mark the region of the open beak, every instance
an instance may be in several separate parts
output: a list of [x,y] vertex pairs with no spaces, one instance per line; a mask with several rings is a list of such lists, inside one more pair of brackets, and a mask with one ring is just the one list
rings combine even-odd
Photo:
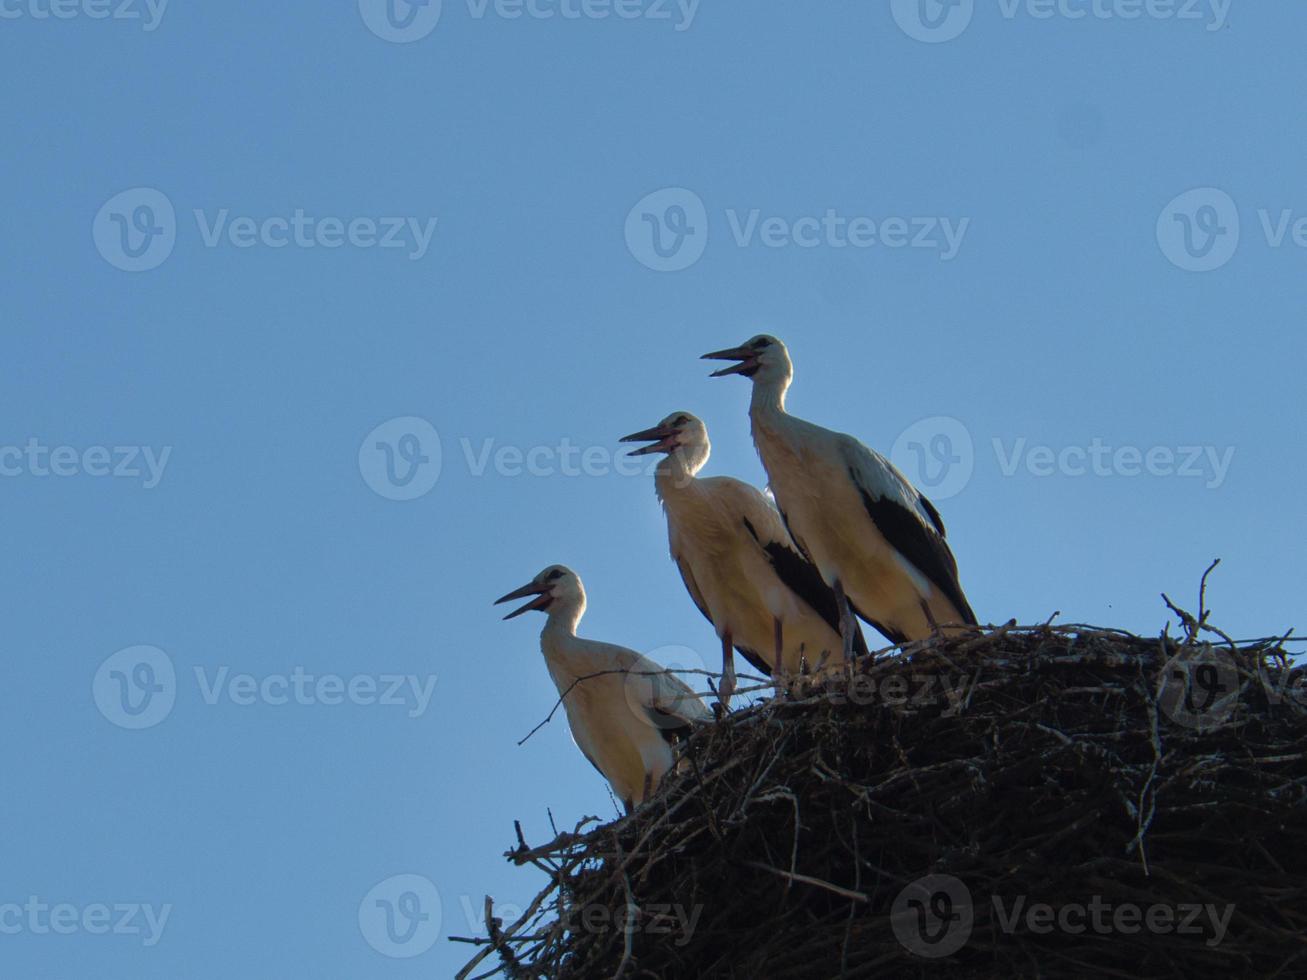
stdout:
[[496,605],[533,595],[538,597],[504,616],[503,620],[509,620],[529,611],[544,610],[549,606],[553,599],[548,593],[548,586],[536,582],[532,582],[503,596],[495,601]]
[[674,440],[675,430],[665,426],[657,426],[621,438],[620,442],[653,442],[653,444],[630,451],[628,456],[639,456],[659,452],[670,453],[675,447]]
[[719,360],[733,360],[741,362],[714,372],[709,377],[721,377],[729,375],[745,373],[756,365],[756,354],[747,348],[740,347],[716,351],[702,355],[700,359]]

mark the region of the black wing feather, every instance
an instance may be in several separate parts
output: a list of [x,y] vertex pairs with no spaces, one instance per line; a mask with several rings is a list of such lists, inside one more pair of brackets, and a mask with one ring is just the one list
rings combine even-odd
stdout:
[[773,669],[756,651],[736,645],[734,648],[753,668],[757,670],[765,676],[772,676]]
[[668,720],[680,718],[676,715],[665,711],[655,706],[650,708],[651,718],[664,741],[673,746],[689,736],[693,729],[693,725],[689,724],[677,725],[669,725]]
[[942,523],[935,508],[927,503],[927,511],[939,533],[933,531],[925,525],[919,516],[891,498],[873,496],[859,483],[856,472],[850,467],[849,474],[861,496],[868,514],[888,543],[900,553],[949,599],[962,617],[965,624],[976,625],[976,618],[960,587],[956,562],[943,536]]
[[940,513],[929,499],[925,495],[918,492],[918,500],[930,518],[941,538],[946,538],[946,531]]
[[[749,533],[766,554],[777,575],[786,586],[806,603],[838,634],[840,630],[840,619],[837,601],[833,590],[825,583],[816,567],[797,551],[778,541],[763,542],[749,519],[744,518],[743,522]],[[853,647],[855,655],[861,656],[869,652],[860,629],[854,637]]]

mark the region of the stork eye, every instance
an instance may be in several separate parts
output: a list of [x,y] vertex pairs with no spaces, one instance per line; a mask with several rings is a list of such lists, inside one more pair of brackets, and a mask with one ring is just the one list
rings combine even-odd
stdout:
[[752,346],[756,349],[764,349],[770,345],[770,341],[764,338],[760,338],[754,342]]
[[682,425],[688,422],[687,416],[681,415],[674,420],[674,424],[678,425]]
[[560,579],[563,575],[563,571],[555,569],[547,577],[549,581]]

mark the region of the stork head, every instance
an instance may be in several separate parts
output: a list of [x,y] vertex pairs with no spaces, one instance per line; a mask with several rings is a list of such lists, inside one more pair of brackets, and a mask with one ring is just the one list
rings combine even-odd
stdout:
[[706,428],[703,422],[693,414],[683,411],[673,413],[651,428],[623,437],[621,442],[648,442],[652,444],[632,450],[628,455],[637,456],[655,453],[664,453],[670,456],[677,456],[691,472],[695,472],[707,461],[710,451],[710,444]]
[[792,376],[792,366],[787,349],[782,341],[773,336],[762,334],[752,338],[739,347],[720,350],[703,355],[701,359],[732,360],[739,363],[712,373],[712,377],[740,374],[751,379],[757,384],[785,386]]
[[529,611],[546,611],[555,606],[584,607],[585,595],[581,581],[574,571],[562,565],[552,565],[542,571],[527,584],[495,600],[496,605],[529,596],[536,597],[503,617],[506,621]]

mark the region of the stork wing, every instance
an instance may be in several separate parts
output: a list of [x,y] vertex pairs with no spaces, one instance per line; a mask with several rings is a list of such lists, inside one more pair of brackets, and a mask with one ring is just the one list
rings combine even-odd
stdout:
[[579,740],[573,735],[573,742],[580,751],[584,757],[605,780],[608,777],[591,756],[581,745]]
[[[742,518],[745,529],[766,555],[781,582],[808,605],[838,634],[840,630],[840,617],[835,594],[822,578],[817,568],[798,551],[780,519],[780,515],[765,498],[759,497],[760,502],[765,504],[774,512],[774,520],[763,521],[761,530],[748,517]],[[869,652],[860,628],[853,640],[854,654],[861,656]]]
[[714,716],[689,686],[671,671],[641,655],[631,670],[650,674],[649,697],[644,706],[652,723],[663,731],[665,737],[678,737],[683,734],[694,724],[712,721]]
[[847,470],[859,492],[868,514],[886,541],[948,598],[967,624],[976,624],[976,618],[963,593],[959,582],[956,561],[946,542],[943,524],[936,509],[886,458],[847,436],[840,444]]
[[681,556],[673,554],[673,556],[687,591],[698,609],[707,620],[712,624],[712,618],[707,608],[701,592],[694,577],[691,567]]
[[[695,604],[704,617],[716,628],[696,581],[690,564],[674,550],[673,556],[686,588]],[[757,652],[735,644],[734,649],[755,669],[759,671],[765,676],[770,676],[772,671],[770,666]]]

